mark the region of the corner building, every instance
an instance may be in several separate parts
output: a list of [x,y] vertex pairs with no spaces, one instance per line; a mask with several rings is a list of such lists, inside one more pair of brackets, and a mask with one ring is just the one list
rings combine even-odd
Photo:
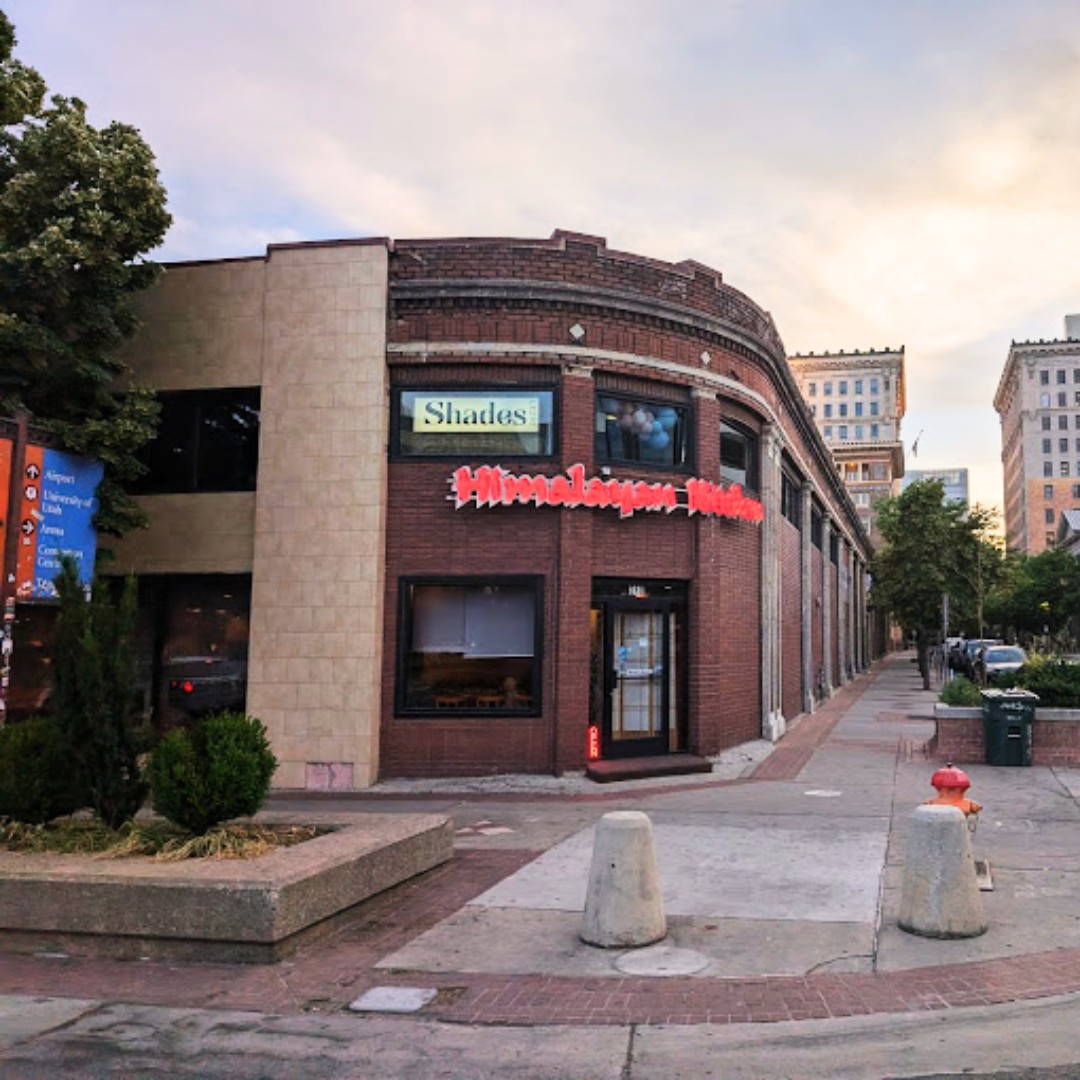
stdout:
[[[171,265],[144,304],[144,324],[127,357],[140,378],[159,388],[166,418],[144,500],[152,528],[123,543],[118,566],[136,572],[159,607],[155,626],[231,598],[246,636],[246,709],[266,722],[280,764],[278,787],[340,790],[367,786],[380,777],[561,772],[616,758],[711,754],[758,737],[774,738],[868,662],[865,587],[869,542],[786,362],[783,346],[769,315],[707,267],[612,252],[600,238],[557,231],[550,239],[367,240],[271,246],[264,258]],[[216,657],[224,646],[170,642],[169,632],[145,645],[151,704],[175,706],[170,666],[185,649]],[[250,467],[240,468],[228,433],[239,414]],[[160,480],[178,458],[186,463],[181,491]]]

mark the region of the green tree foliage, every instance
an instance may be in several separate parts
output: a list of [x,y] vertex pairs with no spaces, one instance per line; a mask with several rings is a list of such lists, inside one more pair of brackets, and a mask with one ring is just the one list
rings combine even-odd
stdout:
[[1015,554],[1007,558],[1005,572],[989,598],[988,611],[995,624],[1000,627],[1003,635],[1027,642],[1039,637],[1058,638],[1066,634],[1080,609],[1080,562],[1063,549],[1053,548],[1033,556]]
[[55,433],[64,448],[101,460],[107,469],[99,493],[98,529],[117,536],[144,520],[124,486],[143,471],[135,455],[155,433],[157,409],[149,389],[124,386],[127,370],[118,350],[137,325],[132,300],[154,280],[159,269],[143,255],[159,245],[171,220],[152,153],[135,128],[114,122],[99,130],[88,123],[83,101],[55,95],[45,102],[46,87],[40,76],[14,59],[15,35],[10,21],[0,12],[0,402],[6,413],[24,406],[37,424]]
[[900,496],[883,500],[878,506],[877,522],[886,545],[872,559],[872,602],[877,608],[890,614],[907,632],[915,636],[925,689],[930,689],[929,646],[941,628],[943,599],[946,595],[980,603],[986,589],[980,575],[973,576],[973,568],[981,558],[987,558],[987,536],[993,516],[978,506],[969,512],[962,503],[944,500],[944,489],[939,480],[913,482]]
[[155,809],[169,820],[197,834],[202,834],[224,821],[256,813],[266,799],[277,761],[270,747],[264,726],[258,719],[239,713],[226,712],[208,716],[189,729],[176,729],[160,742],[151,755],[150,774]]
[[143,803],[147,789],[138,763],[139,745],[133,725],[136,680],[135,659],[136,594],[134,579],[127,579],[118,595],[106,580],[95,580],[90,599],[81,583],[73,558],[63,555],[61,572],[56,581],[60,605],[54,648],[53,671],[54,686],[53,713],[74,753],[79,779],[89,793],[92,808],[105,823],[115,829],[133,817]]

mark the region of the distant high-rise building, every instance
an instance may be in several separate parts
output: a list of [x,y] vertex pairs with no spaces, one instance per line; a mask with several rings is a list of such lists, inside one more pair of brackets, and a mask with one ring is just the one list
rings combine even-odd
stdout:
[[1006,546],[1009,551],[1037,554],[1054,545],[1062,513],[1067,509],[1080,508],[1080,315],[1065,316],[1065,339],[1012,342],[993,403],[1001,421]]
[[906,470],[902,482],[901,489],[905,490],[913,483],[924,480],[937,480],[943,484],[945,501],[959,501],[969,508],[969,477],[967,468],[952,468],[950,469]]
[[834,353],[809,353],[788,357],[790,365],[815,422],[832,454],[868,533],[875,537],[873,505],[880,497],[899,494],[899,482],[905,471],[900,429],[905,407],[904,348]]

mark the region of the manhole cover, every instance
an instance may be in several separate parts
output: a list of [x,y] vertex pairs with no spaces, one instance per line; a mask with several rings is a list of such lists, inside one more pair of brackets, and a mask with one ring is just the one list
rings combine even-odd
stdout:
[[625,974],[631,975],[665,977],[693,974],[702,970],[710,963],[709,959],[696,951],[660,944],[625,953],[619,956],[614,965],[616,969]]

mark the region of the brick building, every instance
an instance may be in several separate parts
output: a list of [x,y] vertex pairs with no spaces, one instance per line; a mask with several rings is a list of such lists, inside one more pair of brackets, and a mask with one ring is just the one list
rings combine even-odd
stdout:
[[128,362],[162,397],[163,419],[143,497],[152,526],[120,544],[118,567],[140,577],[146,705],[162,724],[229,701],[264,719],[281,763],[278,787],[340,789],[366,787],[379,777],[564,771],[623,756],[706,755],[761,736],[772,738],[868,661],[864,594],[869,541],[789,370],[772,318],[708,267],[612,252],[600,238],[560,232],[545,240],[370,240],[273,245],[264,257],[171,265],[143,304],[143,328],[128,348]]

